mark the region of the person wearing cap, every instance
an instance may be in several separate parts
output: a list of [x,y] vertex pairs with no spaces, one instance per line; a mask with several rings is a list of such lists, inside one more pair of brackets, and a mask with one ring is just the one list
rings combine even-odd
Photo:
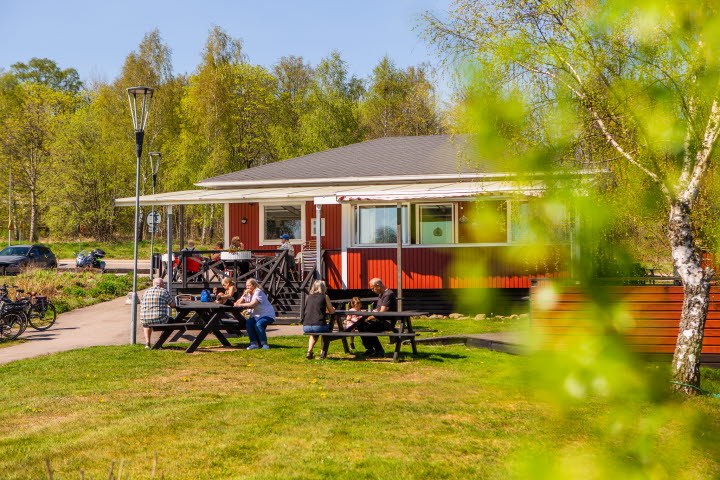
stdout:
[[294,248],[290,242],[290,236],[287,234],[282,234],[279,238],[281,239],[281,243],[277,250],[289,250],[288,262],[288,266],[290,270],[294,270],[295,265],[294,264],[294,257],[295,253]]
[[293,247],[290,242],[290,236],[287,234],[283,234],[279,237],[281,240],[281,245],[277,248],[281,249],[285,249],[294,250]]

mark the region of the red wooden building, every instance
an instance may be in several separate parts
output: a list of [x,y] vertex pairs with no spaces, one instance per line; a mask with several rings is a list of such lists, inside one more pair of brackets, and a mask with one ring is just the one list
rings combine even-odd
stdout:
[[[321,274],[334,290],[347,290],[334,295],[344,297],[366,290],[369,278],[380,277],[392,289],[402,288],[404,297],[415,307],[422,307],[411,298],[422,298],[435,302],[435,311],[453,308],[446,298],[450,290],[468,297],[475,289],[494,288],[519,296],[527,295],[531,278],[563,275],[562,261],[572,250],[569,229],[557,228],[551,257],[541,261],[524,259],[524,247],[529,241],[527,226],[532,216],[532,198],[542,194],[542,180],[519,182],[513,173],[503,171],[501,161],[478,161],[472,154],[468,138],[461,136],[435,135],[430,136],[383,138],[281,161],[207,179],[196,184],[200,189],[140,197],[142,205],[168,206],[194,204],[223,204],[225,211],[224,243],[238,235],[247,249],[277,249],[280,234],[289,234],[297,252],[314,248],[319,242],[322,253]],[[134,197],[116,200],[116,205],[133,206]],[[398,262],[402,268],[402,283],[398,286]],[[314,229],[319,217],[321,233],[319,239]]]

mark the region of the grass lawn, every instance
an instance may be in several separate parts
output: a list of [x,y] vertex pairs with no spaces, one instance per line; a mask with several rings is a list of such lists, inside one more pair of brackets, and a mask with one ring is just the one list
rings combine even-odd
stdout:
[[437,330],[437,332],[429,333],[430,336],[439,336],[465,334],[478,334],[508,331],[526,331],[529,327],[529,320],[527,316],[512,319],[508,317],[492,317],[481,320],[469,319],[456,320],[454,319],[425,319],[419,318],[413,320],[413,327],[419,329],[425,329],[425,328]]
[[[49,459],[56,479],[79,478],[80,469],[93,478],[107,478],[111,462],[123,462],[123,472],[131,478],[150,478],[153,460],[166,479],[270,478],[284,479],[343,478],[351,479],[388,478],[507,478],[519,455],[536,449],[592,454],[603,437],[595,423],[614,406],[610,402],[593,398],[560,412],[531,391],[527,382],[531,359],[461,346],[440,347],[420,346],[420,355],[397,364],[389,361],[356,361],[334,344],[329,360],[304,360],[305,337],[280,337],[272,339],[273,349],[266,351],[224,350],[212,348],[187,356],[180,347],[151,352],[138,346],[102,347],[72,351],[0,366],[0,470],[2,479],[45,478],[45,458]],[[682,475],[652,478],[711,478],[719,469],[718,457],[701,450],[681,456],[677,466]],[[720,417],[715,415],[720,399],[695,398],[671,404],[679,414],[689,409],[708,416],[701,429],[716,440]],[[646,447],[651,455],[689,433],[679,425],[663,425],[656,447]],[[706,389],[720,391],[720,376],[708,373]],[[622,456],[621,463],[635,464],[643,459]],[[561,478],[593,478],[585,475]]]

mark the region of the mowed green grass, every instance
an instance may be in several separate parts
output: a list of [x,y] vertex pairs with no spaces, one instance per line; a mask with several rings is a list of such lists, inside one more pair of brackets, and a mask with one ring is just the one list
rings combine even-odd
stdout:
[[[341,353],[339,342],[333,343],[329,360],[304,360],[305,337],[280,337],[271,339],[272,350],[251,351],[216,348],[217,342],[207,342],[201,352],[187,355],[180,346],[153,352],[138,346],[88,348],[0,366],[0,476],[4,479],[45,478],[45,459],[49,459],[56,479],[78,478],[81,470],[93,478],[107,478],[111,462],[123,462],[123,472],[131,478],[150,478],[151,466],[156,456],[158,472],[168,479],[266,478],[355,478],[507,478],[514,458],[528,445],[570,446],[581,450],[597,440],[590,420],[605,411],[606,405],[594,400],[574,410],[560,432],[554,425],[555,413],[532,394],[525,383],[529,358],[458,346],[444,347],[420,346],[420,354],[395,364],[389,360],[360,361]],[[689,478],[706,478],[705,473],[717,470],[717,461],[699,452],[686,459]],[[711,410],[720,403],[712,399],[696,400],[695,408]],[[672,427],[664,435],[672,439]]]

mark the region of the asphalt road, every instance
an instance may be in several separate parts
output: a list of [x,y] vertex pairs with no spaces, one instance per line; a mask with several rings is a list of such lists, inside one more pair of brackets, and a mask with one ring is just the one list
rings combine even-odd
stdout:
[[[106,265],[106,271],[113,273],[127,273],[133,271],[133,260],[105,259]],[[58,270],[75,270],[75,259],[60,259],[58,265]],[[149,274],[150,270],[150,260],[143,259],[138,261],[138,272],[144,274]]]

